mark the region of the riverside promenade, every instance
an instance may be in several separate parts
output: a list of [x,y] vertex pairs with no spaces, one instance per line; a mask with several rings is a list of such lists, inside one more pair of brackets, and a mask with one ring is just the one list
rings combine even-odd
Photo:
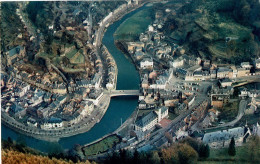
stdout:
[[12,117],[9,116],[4,113],[2,113],[1,118],[2,123],[8,127],[28,136],[29,136],[42,140],[53,142],[57,142],[61,139],[60,138],[73,136],[82,133],[84,133],[90,130],[94,125],[100,121],[106,112],[108,108],[110,103],[110,99],[109,95],[104,94],[101,101],[100,105],[97,109],[93,111],[91,115],[93,117],[90,117],[83,119],[80,123],[75,125],[75,126],[49,130],[40,129],[35,127],[30,127],[23,124],[17,121]]

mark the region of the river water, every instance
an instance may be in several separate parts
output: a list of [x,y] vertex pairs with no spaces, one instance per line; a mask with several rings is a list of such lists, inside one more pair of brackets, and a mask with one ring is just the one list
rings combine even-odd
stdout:
[[[104,116],[99,123],[98,123],[88,132],[69,137],[63,138],[58,142],[49,142],[41,140],[36,139],[19,133],[3,125],[1,127],[1,135],[4,140],[10,137],[14,140],[18,140],[26,143],[26,145],[35,149],[39,150],[43,152],[56,152],[63,149],[67,149],[72,148],[75,144],[79,144],[83,145],[91,142],[96,140],[101,137],[116,130],[121,124],[121,119],[124,121],[129,117],[137,106],[138,98],[130,96],[124,97],[116,97],[111,99],[109,107],[107,111]],[[117,49],[114,43],[114,39],[113,34],[123,21],[130,17],[134,14],[141,10],[148,7],[144,6],[131,12],[118,21],[109,26],[103,37],[103,44],[107,47],[108,51],[112,54],[117,64],[118,70],[117,85],[117,89],[123,89],[127,90],[135,89],[139,89],[139,85],[140,81],[138,72],[133,65],[122,52]]]

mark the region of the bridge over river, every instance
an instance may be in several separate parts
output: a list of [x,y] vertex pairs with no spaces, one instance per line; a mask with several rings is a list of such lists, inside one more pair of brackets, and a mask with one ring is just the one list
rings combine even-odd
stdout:
[[110,91],[109,91],[104,92],[110,95],[110,97],[123,96],[139,96],[140,95],[140,91],[138,90],[112,90]]

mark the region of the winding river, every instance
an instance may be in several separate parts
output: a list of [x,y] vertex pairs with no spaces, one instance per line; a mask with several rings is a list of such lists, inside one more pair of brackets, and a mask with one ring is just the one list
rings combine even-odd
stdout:
[[[67,149],[72,148],[75,144],[79,144],[83,145],[91,142],[96,140],[101,137],[116,130],[121,124],[121,119],[124,121],[129,117],[137,106],[138,98],[136,97],[126,96],[128,97],[116,97],[111,99],[109,108],[100,122],[95,125],[91,130],[85,133],[80,134],[73,136],[60,139],[59,142],[49,142],[41,140],[36,139],[19,133],[3,125],[1,126],[2,138],[6,140],[9,136],[14,140],[19,140],[26,143],[26,145],[35,149],[39,150],[43,152],[56,152],[63,149]],[[113,56],[117,64],[118,70],[117,85],[117,89],[130,89],[138,89],[140,81],[138,72],[135,67],[131,62],[122,52],[118,50],[114,43],[114,39],[113,35],[122,22],[123,22],[134,14],[148,7],[144,6],[140,8],[127,14],[121,19],[117,21],[110,25],[105,33],[102,41],[109,51]]]

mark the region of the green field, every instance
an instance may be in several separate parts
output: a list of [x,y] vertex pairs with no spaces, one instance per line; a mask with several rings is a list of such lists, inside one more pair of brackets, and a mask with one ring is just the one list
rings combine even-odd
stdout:
[[241,147],[236,147],[236,155],[233,157],[229,156],[228,153],[228,148],[216,149],[210,149],[210,154],[209,158],[205,159],[202,160],[204,161],[198,161],[199,164],[213,164],[218,163],[216,164],[228,163],[226,164],[233,163],[251,163],[249,162],[245,162],[247,161],[245,153],[247,148],[246,146],[239,146]]
[[238,113],[239,107],[239,101],[233,101],[235,102],[231,102],[225,105],[224,106],[222,109],[219,109],[220,113],[219,117],[217,117],[221,120],[219,121],[223,121],[227,122],[231,121],[235,119]]
[[131,17],[129,18],[120,25],[116,31],[114,35],[115,40],[122,40],[133,41],[137,39],[141,33],[145,32],[145,31],[148,27],[149,24],[151,24],[153,15],[152,9],[150,7],[149,9],[145,9],[141,11],[138,12]]
[[120,142],[119,136],[118,138],[116,135],[111,135],[113,136],[109,136],[102,140],[96,143],[83,148],[83,151],[86,156],[93,155],[104,152],[110,149],[116,144]]
[[64,55],[69,59],[70,59],[77,53],[77,49],[74,49],[69,52]]

